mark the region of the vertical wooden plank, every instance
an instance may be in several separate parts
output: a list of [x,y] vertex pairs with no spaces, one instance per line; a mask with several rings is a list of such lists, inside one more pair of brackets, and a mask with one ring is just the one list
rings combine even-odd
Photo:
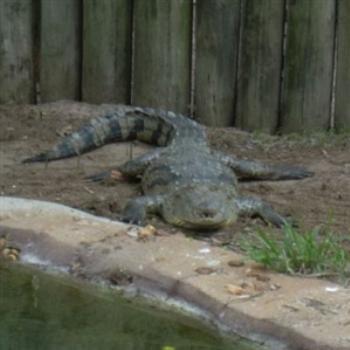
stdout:
[[287,45],[285,63],[285,77],[283,89],[281,112],[281,132],[296,132],[325,130],[329,127],[332,81],[335,15],[335,0],[287,0],[287,17],[288,22]]
[[334,124],[336,131],[350,131],[350,101],[349,97],[350,87],[350,66],[349,62],[350,52],[350,1],[346,0],[338,0],[338,39],[337,62],[337,77],[336,82],[335,105]]
[[265,0],[261,1],[251,0],[244,0],[243,3],[241,27],[241,44],[238,75],[236,115],[235,125],[239,127],[250,131],[257,130],[271,133],[275,131],[277,126],[278,121],[282,56],[284,0]]
[[81,53],[80,36],[81,24],[80,17],[81,13],[80,0],[41,0],[41,7],[40,44],[40,70],[39,68],[40,83],[41,101],[46,102],[61,99],[69,99],[76,100],[80,98],[80,63]]
[[33,61],[32,54],[33,50],[32,29],[32,0],[1,0],[0,3],[0,103],[28,103],[33,102],[34,95],[33,70]]
[[135,30],[134,67],[134,75],[133,104],[170,109],[178,112],[187,113],[189,108],[190,84],[191,13],[191,1],[187,0],[166,1],[162,0],[135,0],[134,5]]
[[131,1],[127,0],[84,0],[83,5],[83,66],[82,89],[82,96],[84,101],[99,103],[103,102],[126,103],[130,103],[131,49]]
[[196,115],[201,122],[208,125],[217,126],[226,126],[233,125],[234,111],[235,81],[236,80],[237,54],[239,39],[239,28],[240,0],[198,0],[197,5],[197,28],[196,53],[195,107]]

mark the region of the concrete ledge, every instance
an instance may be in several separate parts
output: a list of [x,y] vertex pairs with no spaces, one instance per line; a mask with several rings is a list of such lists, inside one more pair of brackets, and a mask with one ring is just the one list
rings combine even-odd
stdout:
[[234,266],[228,262],[237,261],[242,257],[223,249],[211,247],[206,243],[187,238],[181,234],[146,235],[142,240],[138,239],[138,229],[125,224],[94,216],[54,203],[7,197],[0,197],[0,236],[6,233],[11,245],[21,249],[21,262],[49,265],[63,270],[77,277],[108,282],[115,285],[132,286],[143,293],[156,295],[160,293],[170,298],[185,301],[202,310],[214,322],[247,338],[262,341],[271,348],[278,349],[313,350],[343,350],[350,349],[350,290],[332,283],[313,279],[294,278],[259,269],[253,265]]

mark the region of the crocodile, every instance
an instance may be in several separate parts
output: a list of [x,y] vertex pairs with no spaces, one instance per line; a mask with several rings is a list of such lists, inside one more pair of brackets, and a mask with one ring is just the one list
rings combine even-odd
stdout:
[[[269,165],[256,161],[244,160],[210,149],[204,127],[189,117],[163,110],[122,105],[118,105],[114,110],[94,119],[78,130],[69,135],[49,150],[23,160],[23,163],[46,162],[76,156],[111,142],[131,140],[138,140],[158,146],[152,151],[129,161],[116,168],[119,172],[128,177],[141,178],[143,196],[129,200],[124,208],[123,221],[140,225],[144,224],[148,214],[158,214],[169,224],[191,229],[206,230],[217,229],[235,222],[239,215],[259,216],[264,220],[280,227],[287,223],[287,219],[274,210],[269,204],[258,198],[239,196],[237,189],[237,180],[277,180],[300,179],[314,175],[309,171],[299,166],[279,165]],[[107,171],[102,177],[100,173],[91,179],[99,180],[108,175]]]

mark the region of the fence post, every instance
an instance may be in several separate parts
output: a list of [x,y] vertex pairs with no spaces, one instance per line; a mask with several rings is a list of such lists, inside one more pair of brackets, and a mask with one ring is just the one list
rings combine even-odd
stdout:
[[189,109],[190,85],[191,25],[191,0],[178,0],[174,1],[164,0],[134,0],[134,25],[135,29],[134,56],[134,73],[132,99],[132,103],[137,105],[157,107],[173,110],[177,112],[187,113]]
[[330,119],[332,82],[334,38],[335,16],[335,0],[287,0],[287,18],[288,24],[287,45],[285,61],[285,76],[283,88],[281,111],[281,123],[280,127],[282,132],[307,132],[321,130],[328,130]]
[[67,99],[76,100],[80,99],[80,75],[81,45],[80,40],[81,20],[80,22],[81,9],[79,5],[79,0],[42,0],[41,5],[40,47],[40,69],[39,67],[41,102],[54,101],[60,99]]
[[228,126],[233,125],[234,113],[234,103],[238,46],[239,40],[239,30],[240,0],[197,0],[196,59],[195,67],[196,71],[195,80],[195,115],[203,124],[214,126]]
[[82,100],[97,103],[104,102],[130,103],[131,47],[131,0],[83,0],[83,53]]
[[284,0],[266,0],[260,1],[250,0],[244,0],[243,4],[241,24],[241,44],[238,74],[236,114],[235,125],[241,128],[252,131],[257,130],[271,133],[275,131],[277,126],[278,121],[282,56]]
[[0,3],[0,103],[29,103],[34,102],[33,62],[32,2],[29,0],[1,0]]
[[349,19],[350,13],[350,2],[347,0],[338,0],[338,39],[337,62],[337,78],[336,83],[335,106],[334,124],[336,131],[350,131],[350,103],[349,99],[350,85],[350,67],[349,63],[350,51],[350,23]]

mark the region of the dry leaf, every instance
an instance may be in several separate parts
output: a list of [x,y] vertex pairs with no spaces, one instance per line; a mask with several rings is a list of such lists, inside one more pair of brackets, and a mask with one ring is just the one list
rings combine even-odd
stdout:
[[147,226],[139,228],[137,232],[137,239],[140,240],[146,240],[156,235],[157,235],[157,229],[152,225],[147,225]]
[[240,286],[235,285],[231,284],[227,284],[225,287],[227,291],[231,294],[236,295],[241,295],[246,294],[246,293],[245,289]]
[[248,277],[253,277],[257,279],[259,281],[266,282],[270,280],[270,277],[266,276],[259,272],[250,268],[249,268],[245,270],[245,275]]
[[110,173],[110,178],[114,180],[121,181],[125,180],[125,177],[120,171],[116,170],[112,170]]
[[0,250],[4,249],[6,246],[6,239],[2,238],[0,240]]
[[10,254],[5,257],[6,259],[11,261],[14,262],[18,260],[18,256],[17,256],[13,254]]

